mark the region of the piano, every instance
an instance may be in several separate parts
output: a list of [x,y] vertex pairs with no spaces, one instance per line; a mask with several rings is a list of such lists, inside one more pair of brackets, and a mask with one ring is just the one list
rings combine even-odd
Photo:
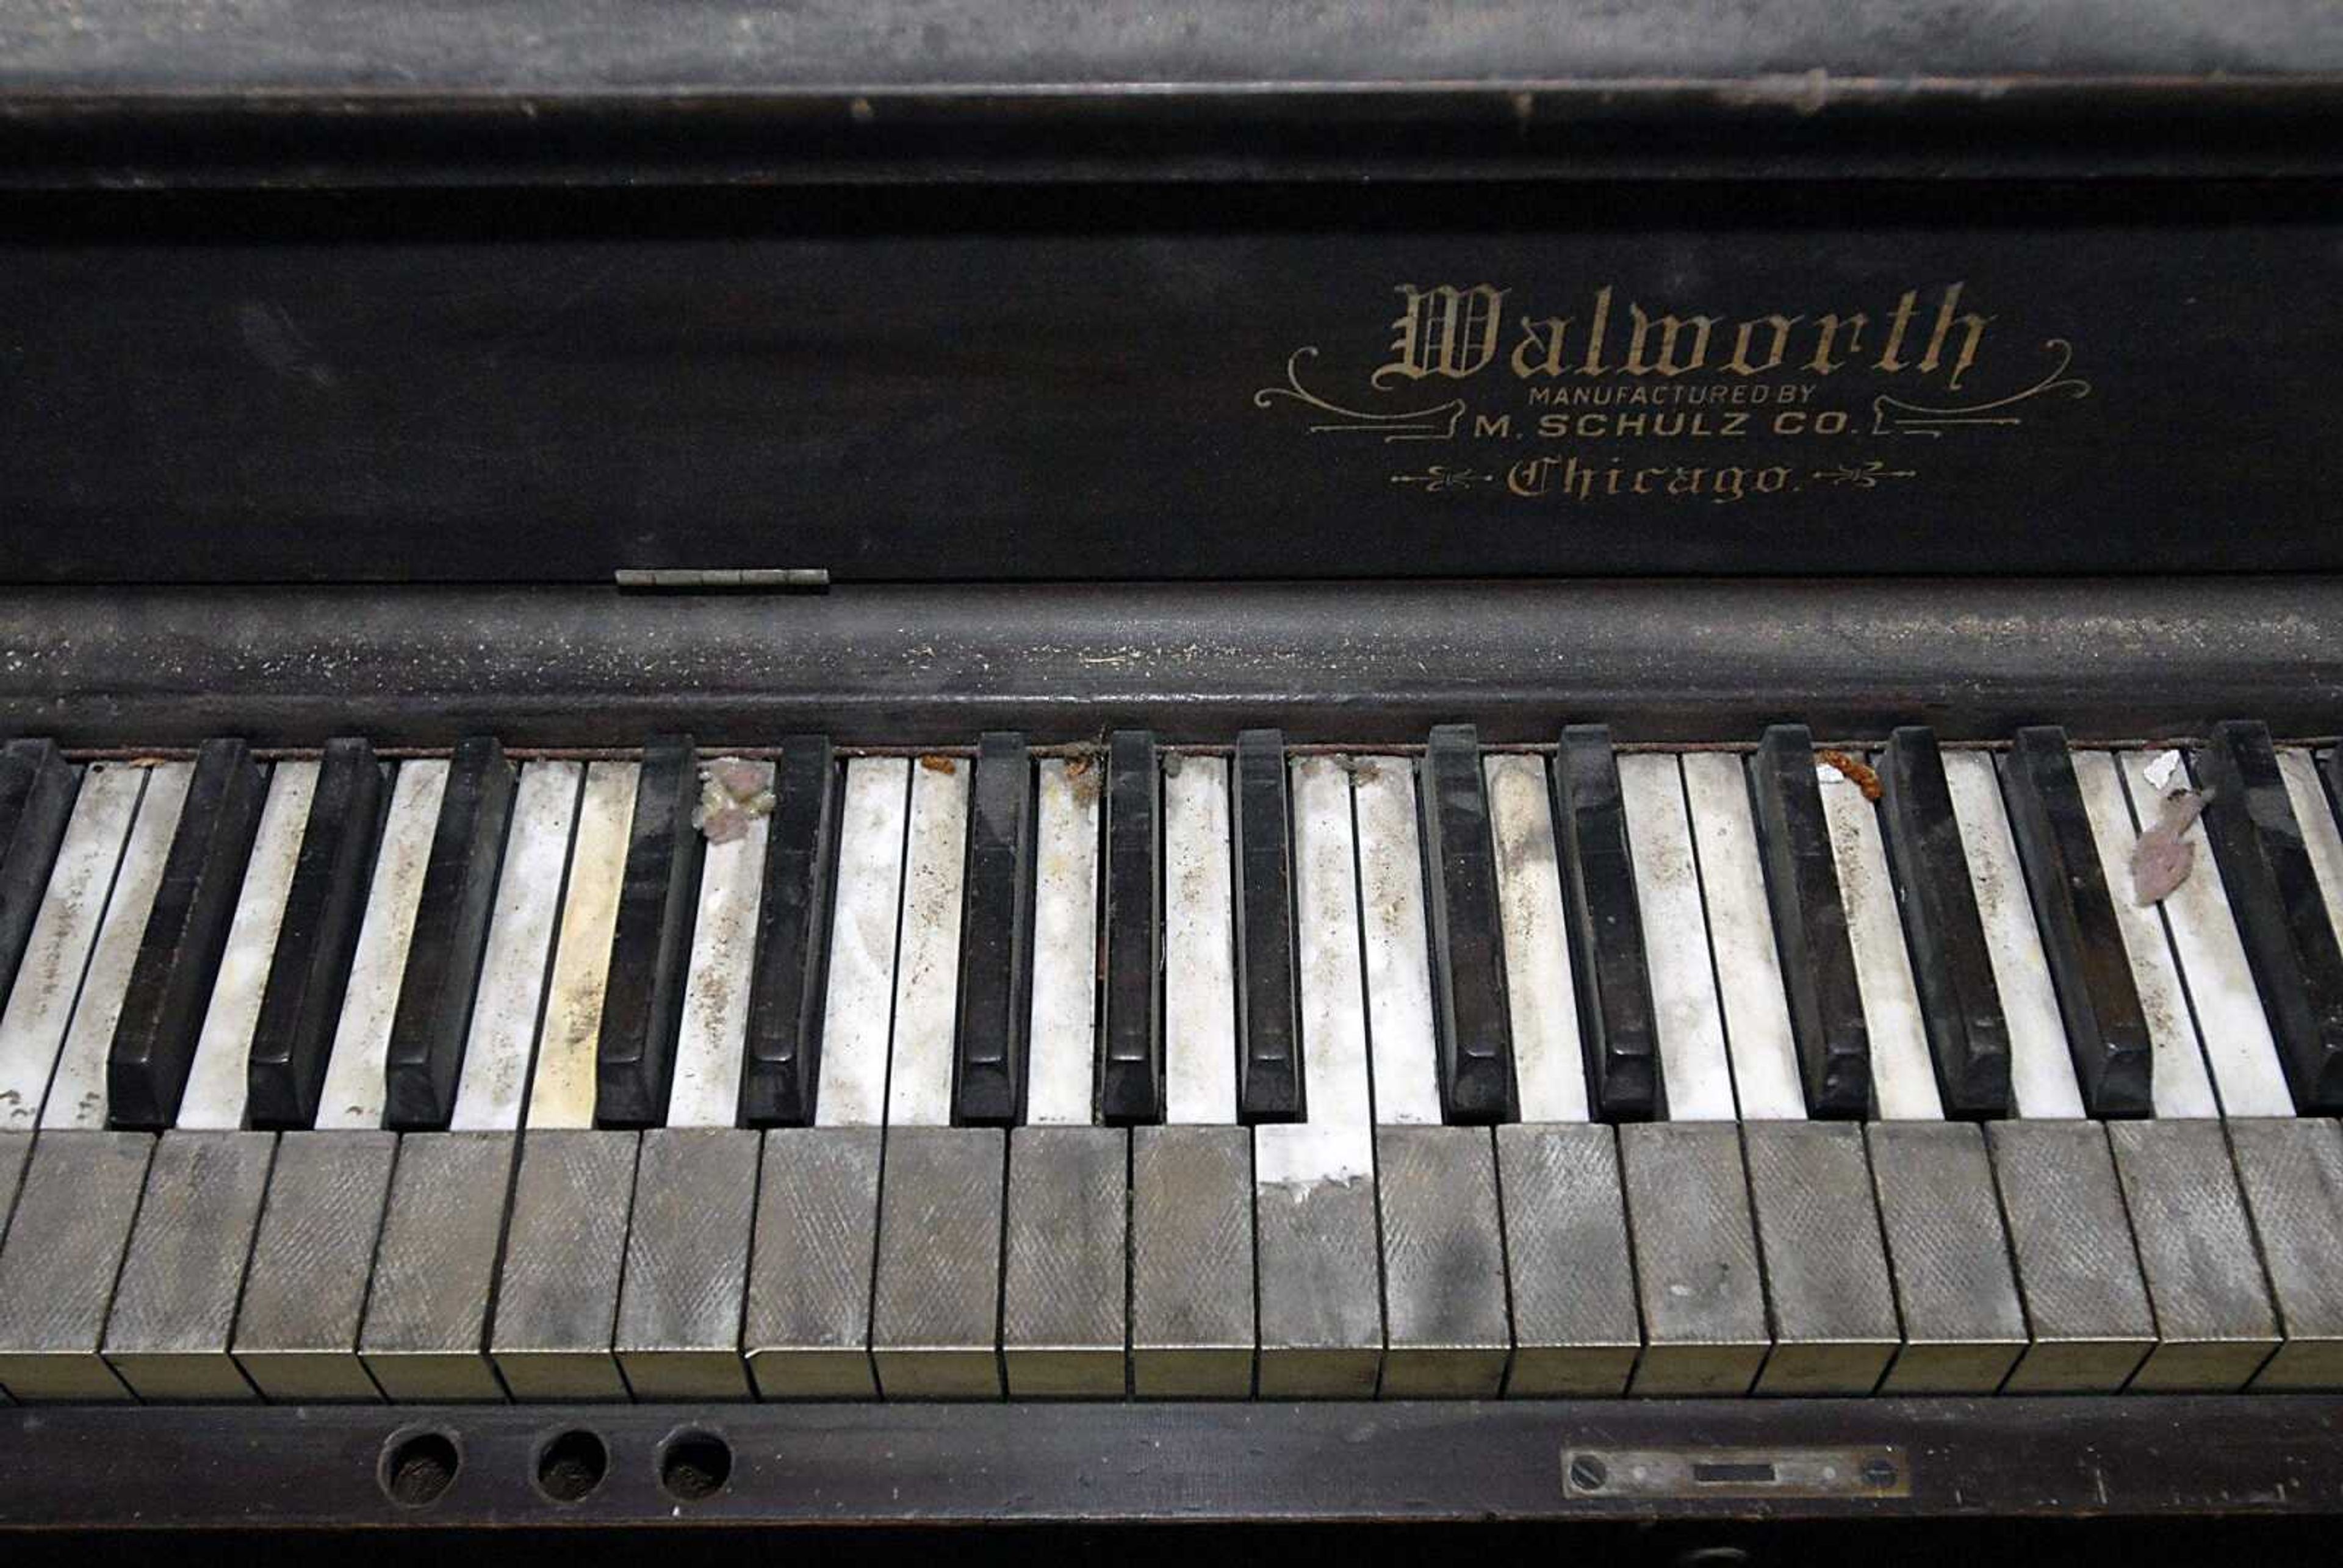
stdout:
[[221,10],[93,0],[0,26],[0,1528],[410,1528],[1262,1521],[1669,1524],[1709,1563],[1855,1520],[1967,1553],[1998,1524],[2084,1519],[2150,1559],[2343,1509],[2343,407],[2331,393],[2343,142],[2343,18],[2325,5],[1869,4],[1041,5],[387,7],[374,0]]

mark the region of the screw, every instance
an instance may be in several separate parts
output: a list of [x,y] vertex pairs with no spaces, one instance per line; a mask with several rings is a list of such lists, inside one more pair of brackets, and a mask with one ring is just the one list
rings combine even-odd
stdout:
[[1883,1489],[1893,1485],[1898,1477],[1894,1462],[1885,1459],[1875,1459],[1865,1462],[1861,1471],[1862,1480],[1871,1487]]
[[1592,1454],[1578,1454],[1572,1458],[1569,1467],[1569,1478],[1574,1487],[1581,1491],[1592,1492],[1601,1490],[1607,1483],[1607,1469],[1600,1458]]

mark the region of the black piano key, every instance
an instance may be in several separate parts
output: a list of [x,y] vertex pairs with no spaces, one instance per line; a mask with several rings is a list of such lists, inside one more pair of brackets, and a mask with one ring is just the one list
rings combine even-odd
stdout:
[[386,1060],[386,1125],[397,1131],[445,1129],[451,1115],[496,894],[516,785],[515,772],[494,738],[474,737],[459,741],[453,751],[416,915]]
[[1105,803],[1104,930],[1103,1028],[1099,1087],[1099,1118],[1107,1124],[1158,1123],[1164,1116],[1164,1080],[1161,996],[1162,931],[1161,775],[1154,738],[1147,731],[1116,731],[1110,739]]
[[202,745],[126,992],[107,1060],[108,1115],[115,1127],[164,1129],[176,1118],[263,807],[266,784],[245,741],[216,739]]
[[1242,731],[1237,739],[1232,833],[1237,882],[1234,903],[1239,1030],[1238,1088],[1240,1118],[1246,1122],[1299,1121],[1306,1111],[1297,1009],[1290,816],[1282,733],[1272,729]]
[[78,792],[79,776],[50,739],[18,739],[0,749],[0,1000],[5,1000],[14,982],[46,892],[48,880]]
[[371,882],[385,801],[380,767],[367,740],[339,738],[325,749],[259,1010],[247,1066],[247,1119],[256,1129],[307,1128],[313,1123]]
[[654,1128],[666,1121],[696,915],[705,839],[691,819],[700,791],[698,752],[690,737],[668,735],[647,741],[640,764],[627,856],[615,920],[598,1047],[596,1117],[602,1127]]
[[1650,1121],[1665,1117],[1666,1097],[1634,872],[1618,770],[1605,726],[1567,726],[1554,764],[1553,786],[1564,866],[1565,909],[1576,972],[1582,1044],[1586,1054],[1591,1106],[1598,1119],[1615,1121]]
[[1034,777],[1024,738],[1013,732],[988,732],[980,737],[973,780],[964,897],[953,1100],[955,1123],[969,1126],[1011,1126],[1022,1118],[1030,1012],[1034,878]]
[[2001,773],[2011,825],[2087,1113],[2105,1120],[2152,1115],[2152,1043],[2114,905],[2062,729],[2031,726],[2018,730]]
[[1893,731],[1879,766],[1885,840],[1944,1111],[1951,1117],[1998,1117],[2009,1114],[2011,1089],[2007,1030],[1936,739],[1926,727],[1905,727]]
[[744,1126],[809,1126],[814,1116],[830,948],[830,912],[838,849],[839,769],[827,735],[789,737],[777,762],[746,1036],[740,1111]]
[[1867,1114],[1871,1094],[1870,1041],[1829,830],[1819,791],[1811,735],[1805,726],[1781,725],[1767,729],[1748,769],[1771,916],[1809,1115],[1818,1118],[1860,1118]]
[[1492,1124],[1515,1119],[1515,1083],[1490,809],[1475,731],[1469,724],[1433,728],[1419,768],[1418,803],[1427,893],[1431,962],[1443,1117],[1451,1124]]
[[2257,721],[2226,721],[2217,725],[2195,759],[2197,779],[2207,796],[2202,819],[2299,1111],[2307,1115],[2343,1113],[2343,960],[2267,728]]

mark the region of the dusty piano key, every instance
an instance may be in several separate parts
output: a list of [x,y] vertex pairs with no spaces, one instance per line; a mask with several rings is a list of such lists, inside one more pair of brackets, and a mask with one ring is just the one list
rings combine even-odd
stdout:
[[1164,760],[1165,918],[1163,1000],[1166,1121],[1230,1125],[1237,1121],[1237,1028],[1229,764],[1223,758],[1173,754]]
[[1099,1119],[1112,1125],[1161,1121],[1165,1110],[1161,980],[1163,952],[1161,772],[1153,736],[1146,731],[1116,731],[1111,739],[1107,762],[1105,859],[1103,876],[1105,950],[1103,1042],[1099,1087]]
[[493,738],[470,738],[458,743],[445,779],[429,857],[411,928],[385,1067],[386,1125],[401,1130],[445,1128],[452,1113],[488,931],[496,900],[505,839],[515,791],[515,772]]
[[972,788],[964,913],[960,946],[960,1007],[957,1025],[953,1119],[963,1125],[1009,1125],[1023,1116],[1033,961],[1034,845],[1034,779],[1024,739],[1014,733],[989,732],[981,737]]
[[1386,1398],[1495,1398],[1502,1389],[1511,1347],[1494,1149],[1489,1131],[1468,1127],[1388,1125],[1376,1129],[1376,1183],[1383,1244],[1387,1342],[1380,1392]]
[[1643,1343],[1614,1131],[1604,1124],[1523,1123],[1500,1127],[1495,1133],[1514,1352],[1505,1391],[1512,1397],[1608,1396],[1624,1393]]
[[2268,729],[2258,722],[2228,721],[2215,725],[2207,745],[2194,755],[2195,772],[2207,796],[2202,819],[2299,1112],[2325,1114],[2343,1111],[2343,958]]
[[2032,1342],[2004,1387],[2013,1392],[2113,1392],[2123,1387],[2156,1345],[2156,1327],[2105,1128],[2089,1121],[2023,1120],[1992,1123],[1986,1131]]
[[840,779],[827,736],[789,737],[775,767],[773,809],[769,817],[746,1038],[740,1120],[750,1126],[802,1125],[812,1121],[831,940],[830,914],[833,872],[838,861]]
[[231,1351],[248,1379],[264,1397],[275,1402],[372,1402],[382,1396],[358,1357],[358,1341],[398,1142],[396,1134],[350,1129],[328,1132],[290,1131],[280,1136],[236,1315]]
[[1384,1338],[1373,1166],[1373,1108],[1350,767],[1343,759],[1316,755],[1292,763],[1294,914],[1306,1122],[1255,1128],[1256,1235],[1260,1332],[1259,1389],[1262,1397],[1372,1397],[1377,1385]]
[[1388,1124],[1440,1125],[1443,1115],[1431,951],[1414,769],[1401,758],[1354,759],[1353,775],[1364,976],[1375,1120]]
[[[482,982],[466,1066],[468,1078],[483,1043],[497,1047],[527,1072],[525,1124],[530,1129],[590,1129],[596,1122],[598,1049],[618,906],[623,894],[639,764],[605,759],[584,766],[581,784],[578,764],[532,763],[523,773]],[[567,798],[575,812],[544,814],[541,830],[532,832],[531,792],[544,769],[566,769]],[[493,990],[502,1019],[484,1033],[481,1018]],[[534,1037],[534,1058],[528,1059],[520,1041]]]
[[382,1123],[388,1049],[449,765],[443,759],[411,759],[397,766],[344,999],[327,1062],[313,1127],[322,1130],[377,1129]]
[[264,803],[266,779],[242,740],[214,739],[201,748],[116,1022],[107,1066],[108,1113],[119,1126],[155,1129],[175,1121]]
[[45,1131],[35,1141],[23,1173],[5,1241],[0,1241],[0,1386],[19,1402],[126,1401],[130,1393],[99,1353],[106,1318],[156,1140],[144,1132]]
[[2298,820],[2304,832],[2304,843],[2330,929],[2343,936],[2343,824],[2338,824],[2334,805],[2321,782],[2318,765],[2309,749],[2284,747],[2278,751],[2278,769]]
[[1131,1154],[1130,1329],[1131,1390],[1140,1398],[1244,1398],[1252,1388],[1255,1342],[1252,1136],[1242,1127],[1184,1125],[1133,1129]]
[[1870,1047],[1856,961],[1835,863],[1830,827],[1816,779],[1811,735],[1803,726],[1769,727],[1750,763],[1750,778],[1767,893],[1808,1111],[1815,1117],[1862,1117],[1870,1100]]
[[612,1349],[634,1184],[639,1134],[630,1131],[559,1128],[530,1131],[521,1141],[488,1348],[507,1389],[516,1400],[624,1400],[628,1393]]
[[107,1320],[104,1355],[134,1394],[148,1402],[249,1401],[256,1393],[230,1354],[231,1336],[277,1141],[269,1132],[173,1130],[157,1140]]
[[889,1399],[998,1399],[1002,1392],[998,1350],[1005,1134],[998,1128],[905,1127],[887,1131],[871,1320],[871,1350],[880,1389]]
[[2107,1131],[2154,1320],[2157,1343],[2128,1385],[2135,1392],[2233,1392],[2245,1387],[2278,1345],[2278,1326],[2222,1124],[2217,1120],[2161,1120],[2112,1123]]
[[1887,852],[1945,1112],[1955,1117],[2006,1115],[2011,1101],[2007,1030],[1941,757],[1932,731],[1909,727],[1895,730],[1878,760]]
[[1629,1125],[1619,1130],[1621,1166],[1647,1344],[1629,1391],[1637,1395],[1741,1394],[1749,1392],[1771,1345],[1738,1131],[1731,1121]]
[[25,955],[79,790],[80,773],[59,755],[53,740],[20,739],[0,749],[0,997],[11,989]]
[[1584,1121],[1588,1114],[1589,1063],[1581,1048],[1578,1010],[1554,818],[1553,798],[1544,760],[1534,755],[1490,755],[1483,761],[1496,850],[1500,917],[1505,952],[1509,1021],[1520,1115],[1529,1122]]
[[40,1123],[46,1093],[71,1022],[87,962],[103,924],[109,894],[140,799],[145,775],[137,769],[96,762],[87,771],[45,889],[18,978],[0,1015],[0,1133],[27,1132]]
[[882,1135],[879,1127],[775,1129],[764,1135],[741,1345],[760,1399],[870,1399],[878,1392],[871,1360],[871,1286],[876,1249]]
[[1022,1119],[1031,1123],[1087,1126],[1095,1121],[1100,1064],[1098,1010],[1100,980],[1098,874],[1101,781],[1094,758],[1046,759],[1036,765],[1035,882],[1030,951],[1030,995]]
[[689,737],[654,737],[645,747],[635,799],[632,828],[603,1001],[598,1052],[597,1118],[606,1127],[647,1127],[664,1122],[671,1084],[705,840],[691,820],[700,792],[697,750]]
[[1476,735],[1471,726],[1445,726],[1433,729],[1418,772],[1423,876],[1428,879],[1427,909],[1443,1103],[1450,1124],[1502,1121],[1514,1114],[1515,1094],[1503,934],[1490,805]]
[[1604,726],[1566,727],[1554,766],[1554,785],[1579,1016],[1595,1115],[1610,1121],[1645,1121],[1666,1115],[1667,1101],[1619,770]]
[[2153,1045],[2110,890],[2103,872],[2089,818],[2062,729],[2034,726],[2018,731],[2002,770],[2011,824],[2081,1089],[2084,1108],[2096,1118],[2146,1116],[2153,1110]]
[[658,1128],[643,1133],[615,1340],[618,1360],[639,1399],[746,1399],[750,1392],[739,1342],[756,1198],[760,1139],[754,1131],[724,1128]]
[[2283,1391],[2343,1388],[2343,1271],[2335,1262],[2343,1253],[2343,1131],[2328,1119],[2238,1118],[2227,1123],[2235,1164],[2278,1316],[2282,1342],[2257,1375],[2252,1385],[2256,1390]]
[[411,1133],[401,1139],[377,1247],[359,1342],[360,1355],[383,1394],[396,1402],[495,1401],[505,1394],[488,1353],[488,1322],[503,1238],[517,1137],[508,1132]]
[[1981,1129],[1970,1124],[1917,1120],[1874,1122],[1864,1130],[1906,1342],[1879,1388],[1885,1394],[1990,1393],[1999,1387],[2028,1343],[2026,1321],[2012,1268],[2009,1244]]
[[1119,1128],[1083,1126],[1024,1126],[1010,1133],[1001,1341],[1007,1391],[1010,1398],[1119,1398],[1125,1389],[1129,1133]]
[[1642,754],[1618,759],[1617,769],[1629,837],[1651,1000],[1657,1030],[1667,1116],[1675,1121],[1733,1121],[1736,1114],[1734,1080],[1717,986],[1718,973],[1709,938],[1704,896],[1679,762],[1671,755]]
[[[581,764],[539,759],[522,768],[513,800],[495,903],[479,970],[448,1129],[457,1131],[517,1131],[527,1119],[543,1124],[586,1125],[591,1106],[568,1101],[566,1118],[531,1118],[546,1101],[568,1099],[537,1092],[556,1081],[569,1089],[591,1082],[590,1068],[563,1051],[568,1041],[540,1033],[548,994],[548,958],[563,905],[564,871],[578,811]],[[542,1041],[542,1061],[532,1074],[532,1054]]]
[[1845,1122],[1751,1121],[1742,1130],[1775,1343],[1755,1387],[1759,1394],[1865,1394],[1875,1389],[1900,1348],[1902,1339],[1862,1130]]
[[1296,1007],[1292,872],[1288,846],[1289,819],[1282,735],[1277,730],[1250,730],[1239,734],[1234,759],[1232,852],[1236,870],[1235,913],[1236,988],[1239,1028],[1238,1087],[1240,1115],[1249,1122],[1299,1120],[1305,1111],[1305,1091]]
[[329,740],[318,769],[267,968],[246,1069],[247,1111],[252,1126],[273,1128],[307,1127],[314,1121],[358,940],[388,794],[370,745],[362,739]]
[[[1733,1095],[1742,1120],[1805,1120],[1808,1113],[1801,1065],[1767,896],[1760,847],[1743,759],[1735,754],[1712,752],[1685,755],[1680,759],[1697,879],[1731,1065]],[[1842,1059],[1825,1078],[1844,1080],[1846,1063]],[[1859,1075],[1868,1098],[1867,1052]],[[1844,1097],[1846,1089],[1825,1082],[1828,1091]],[[1827,836],[1820,839],[1823,854],[1828,855]]]

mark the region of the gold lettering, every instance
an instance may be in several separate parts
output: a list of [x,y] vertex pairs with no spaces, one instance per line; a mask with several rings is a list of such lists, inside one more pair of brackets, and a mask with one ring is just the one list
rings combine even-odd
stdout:
[[1413,381],[1430,376],[1463,380],[1484,368],[1495,354],[1504,291],[1484,284],[1463,289],[1446,285],[1424,290],[1407,285],[1394,287],[1405,302],[1402,314],[1393,322],[1392,360],[1373,372],[1369,381],[1378,388],[1385,388],[1394,377]]
[[1564,355],[1566,337],[1574,317],[1536,319],[1522,318],[1523,337],[1511,355],[1511,367],[1517,377],[1526,379],[1534,376],[1556,377],[1564,373]]
[[[1754,376],[1779,367],[1785,357],[1792,327],[1804,318],[1776,314],[1741,322],[1737,327],[1732,354],[1722,368],[1745,377]],[[1761,327],[1770,328],[1770,340],[1765,357],[1761,361],[1754,361],[1749,357],[1754,331]]]
[[1946,344],[1956,324],[1965,328],[1961,347],[1946,382],[1946,388],[1958,388],[1963,376],[1973,364],[1989,317],[1972,313],[1955,316],[1965,284],[1956,282],[1948,286],[1940,304],[1928,345],[1916,367],[1924,374],[1936,371],[1941,363]]
[[1917,291],[1907,291],[1901,296],[1892,319],[1889,336],[1875,367],[1880,370],[1890,374],[1906,368],[1906,361],[1900,357],[1905,339],[1916,309]]
[[1813,357],[1807,363],[1807,368],[1819,375],[1830,375],[1841,368],[1847,360],[1835,352],[1838,335],[1843,327],[1847,332],[1846,356],[1863,353],[1862,337],[1869,326],[1867,314],[1857,312],[1843,317],[1834,313],[1816,317],[1817,340]]
[[[1705,362],[1711,330],[1723,317],[1708,316],[1676,317],[1672,315],[1651,317],[1637,305],[1630,303],[1631,338],[1623,371],[1634,375],[1657,374],[1671,378],[1702,367]],[[1646,358],[1646,347],[1655,327],[1659,339],[1656,357]],[[1692,329],[1688,347],[1681,358],[1678,354],[1679,340],[1687,327]]]
[[1607,370],[1602,357],[1614,296],[1614,287],[1606,285],[1596,292],[1585,357],[1581,367],[1581,373],[1589,377],[1600,376]]

